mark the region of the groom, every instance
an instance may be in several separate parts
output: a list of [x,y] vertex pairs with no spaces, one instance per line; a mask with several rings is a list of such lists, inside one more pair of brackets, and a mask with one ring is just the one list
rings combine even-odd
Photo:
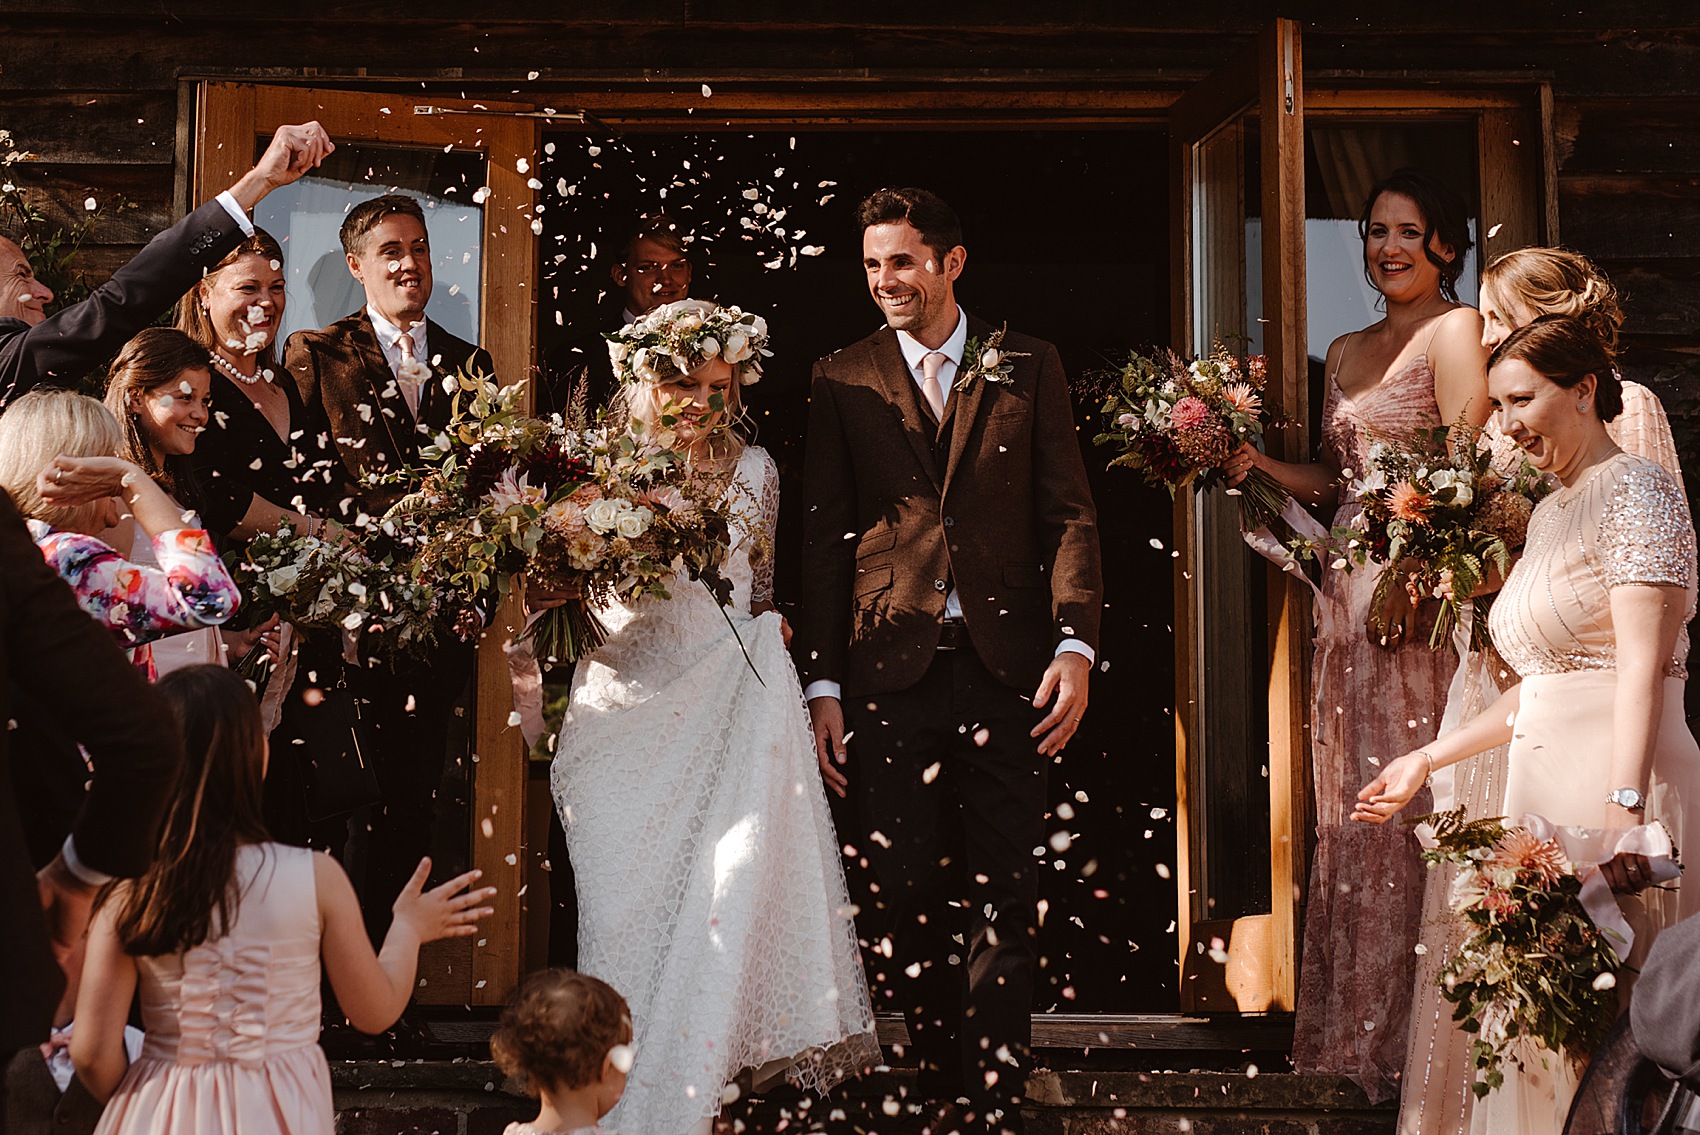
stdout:
[[[1053,345],[1010,332],[995,360],[986,352],[998,330],[959,309],[953,291],[966,259],[957,216],[926,189],[877,191],[859,206],[867,285],[888,326],[816,364],[806,454],[805,592],[797,646],[823,777],[840,797],[855,792],[860,838],[890,916],[889,953],[878,943],[881,992],[903,1010],[919,1067],[918,1092],[940,1105],[929,1130],[974,1126],[1019,1132],[1030,1045],[1030,1016],[1036,952],[1037,848],[1045,844],[1046,769],[1073,734],[1085,709],[1102,605],[1098,537],[1063,369]],[[856,761],[847,767],[846,738],[853,736]]]

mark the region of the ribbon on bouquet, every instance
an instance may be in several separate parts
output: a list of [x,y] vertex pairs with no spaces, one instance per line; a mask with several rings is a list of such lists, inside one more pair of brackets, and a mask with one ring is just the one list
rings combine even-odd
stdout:
[[[526,748],[530,749],[544,732],[546,725],[543,711],[542,672],[541,665],[534,652],[531,639],[524,637],[523,630],[521,635],[505,644],[503,648],[506,655],[516,714]],[[525,626],[526,631],[544,613],[540,611],[531,615]]]
[[1617,897],[1599,866],[1620,854],[1641,854],[1649,860],[1650,874],[1649,885],[1678,880],[1683,870],[1669,832],[1659,820],[1627,829],[1597,829],[1556,825],[1536,813],[1525,813],[1517,822],[1537,838],[1555,840],[1571,860],[1582,883],[1579,900],[1597,927],[1606,933],[1620,959],[1627,959],[1633,948],[1635,936],[1623,914]]
[[[1283,571],[1303,581],[1314,593],[1315,601],[1313,605],[1315,623],[1319,634],[1324,638],[1330,637],[1333,630],[1333,616],[1331,608],[1320,587],[1309,578],[1290,549],[1264,525],[1253,531],[1242,530],[1243,538],[1250,547]],[[1299,536],[1314,541],[1326,540],[1330,532],[1294,499],[1289,499],[1278,518]]]

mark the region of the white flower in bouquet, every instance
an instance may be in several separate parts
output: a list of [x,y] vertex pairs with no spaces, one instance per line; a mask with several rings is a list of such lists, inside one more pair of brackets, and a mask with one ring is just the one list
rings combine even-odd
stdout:
[[641,506],[634,507],[628,506],[619,516],[615,525],[615,534],[626,539],[636,539],[642,536],[649,528],[654,516],[652,511]]
[[585,521],[596,534],[604,535],[615,531],[622,513],[625,509],[624,502],[603,497],[585,508]]
[[1474,493],[1470,479],[1467,475],[1454,470],[1442,468],[1434,471],[1428,479],[1437,501],[1465,508],[1473,501]]
[[721,351],[721,344],[713,337],[705,337],[701,342],[699,347],[702,357],[710,360],[718,357]]
[[1124,412],[1117,417],[1116,422],[1117,426],[1124,429],[1132,429],[1137,425],[1140,419],[1131,412]]
[[727,338],[724,348],[724,357],[726,361],[735,365],[743,362],[750,358],[752,353],[747,335],[741,330],[735,330]]
[[626,360],[632,350],[631,344],[623,341],[611,340],[607,343],[611,362],[617,365]]
[[273,595],[282,596],[293,590],[299,579],[301,572],[301,565],[297,563],[275,569],[265,574],[264,578],[267,586]]

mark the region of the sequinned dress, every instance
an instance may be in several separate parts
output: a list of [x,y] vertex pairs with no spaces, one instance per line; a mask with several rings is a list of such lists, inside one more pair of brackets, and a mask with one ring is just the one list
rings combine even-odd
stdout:
[[739,1069],[795,1059],[791,1076],[806,1087],[822,1088],[876,1061],[879,1053],[835,835],[816,762],[807,711],[776,612],[751,617],[750,603],[772,597],[772,532],[778,509],[778,470],[765,450],[749,446],[740,457],[732,487],[735,537],[725,570],[734,587],[731,607],[723,610],[702,586],[678,580],[668,601],[648,598],[603,609],[608,641],[578,665],[552,771],[552,785],[578,883],[580,968],[624,994],[632,1011],[636,1055],[624,1096],[603,1123],[627,1135],[681,1135],[704,1129],[721,1107],[723,1087]]
[[[1434,739],[1457,657],[1448,649],[1430,651],[1425,637],[1391,650],[1370,644],[1365,629],[1380,564],[1328,572],[1322,585],[1326,616],[1318,633],[1313,669],[1313,758],[1318,842],[1309,880],[1293,1061],[1300,1072],[1351,1076],[1374,1101],[1393,1097],[1403,1068],[1424,869],[1412,831],[1403,824],[1369,825],[1349,819],[1359,790],[1379,772],[1380,763]],[[1368,469],[1368,450],[1375,440],[1400,441],[1439,422],[1431,363],[1424,353],[1365,393],[1351,398],[1339,390],[1337,374],[1329,376],[1322,439],[1332,461],[1361,475]],[[1344,497],[1335,512],[1333,526],[1349,525],[1362,511],[1356,498]],[[1430,807],[1426,790],[1410,805],[1416,815]]]
[[[1687,503],[1672,474],[1655,462],[1620,452],[1536,506],[1524,553],[1491,610],[1490,629],[1499,650],[1523,681],[1510,751],[1504,808],[1514,818],[1530,811],[1561,825],[1605,827],[1610,782],[1617,678],[1611,591],[1620,586],[1651,585],[1673,590],[1672,601],[1682,605],[1685,626],[1664,669],[1664,690],[1645,818],[1665,823],[1680,850],[1700,829],[1700,752],[1683,716],[1688,634],[1696,603],[1696,541]],[[1526,1061],[1526,1072],[1507,1071],[1505,1085],[1474,1106],[1470,1129],[1488,1135],[1544,1135],[1561,1131],[1575,1087],[1568,1062],[1549,1056]],[[1700,889],[1686,884],[1672,890],[1653,889],[1619,901],[1636,936],[1628,965],[1636,967],[1660,929],[1700,909]]]
[[[1465,1135],[1472,1131],[1472,1111],[1470,1035],[1459,1031],[1452,1017],[1454,1006],[1439,993],[1440,976],[1466,938],[1469,926],[1450,913],[1449,896],[1455,868],[1442,864],[1429,870],[1425,891],[1406,1069],[1401,1088],[1398,1135]],[[1622,382],[1623,411],[1605,426],[1612,439],[1628,453],[1653,461],[1668,470],[1680,490],[1683,478],[1668,418],[1657,396],[1645,386],[1629,381]],[[1434,773],[1434,809],[1463,808],[1470,817],[1504,816],[1508,747],[1501,746]],[[1469,657],[1454,680],[1440,728],[1440,736],[1477,715],[1519,679],[1492,647]],[[1490,421],[1483,433],[1508,462],[1522,454]]]

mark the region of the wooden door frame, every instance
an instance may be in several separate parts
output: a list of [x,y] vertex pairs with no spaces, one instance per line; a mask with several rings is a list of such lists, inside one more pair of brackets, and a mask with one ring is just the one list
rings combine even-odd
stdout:
[[[1306,339],[1303,169],[1306,119],[1314,123],[1417,120],[1466,122],[1475,127],[1482,226],[1479,264],[1513,248],[1557,242],[1556,167],[1550,89],[1545,83],[1462,90],[1306,84],[1297,26],[1280,19],[1237,59],[1183,94],[1170,109],[1172,203],[1172,342],[1180,350],[1198,350],[1193,326],[1194,232],[1190,166],[1192,146],[1216,128],[1256,108],[1278,107],[1278,115],[1260,114],[1263,230],[1262,267],[1265,348],[1270,360],[1270,403],[1290,426],[1269,437],[1271,454],[1286,460],[1308,460],[1312,449]],[[1291,1010],[1296,1004],[1300,939],[1314,818],[1309,736],[1312,627],[1310,594],[1300,580],[1268,568],[1269,758],[1271,897],[1269,1010]],[[1181,508],[1175,517],[1177,674],[1177,943],[1183,975],[1200,947],[1193,925],[1206,921],[1190,856],[1199,770],[1194,763],[1203,702],[1194,657],[1200,632],[1197,585],[1200,562],[1199,534],[1193,510]],[[1289,71],[1293,73],[1290,110],[1287,104]]]
[[[502,113],[533,110],[530,104],[452,100],[361,91],[203,81],[197,87],[191,198],[205,201],[252,167],[257,139],[269,136],[279,124],[321,120],[339,141],[476,150],[486,156],[489,195],[483,204],[480,341],[491,353],[498,375],[507,381],[532,374],[535,328],[534,296],[538,267],[537,241],[530,227],[537,197],[519,163],[536,161],[537,125],[531,120]],[[517,729],[508,724],[513,702],[504,646],[521,625],[517,594],[499,610],[479,642],[472,731],[470,858],[486,884],[497,886],[496,913],[481,936],[431,943],[421,952],[419,1002],[431,1004],[497,1005],[540,955],[527,916],[526,751]],[[419,105],[451,113],[416,114]]]
[[[1171,136],[1231,117],[1254,103],[1285,106],[1285,43],[1293,44],[1295,110],[1280,143],[1301,156],[1297,172],[1264,149],[1264,215],[1303,219],[1303,120],[1455,117],[1480,122],[1483,216],[1509,215],[1496,237],[1483,237],[1484,259],[1512,247],[1557,240],[1556,169],[1550,88],[1509,74],[1501,86],[1473,76],[1469,87],[1400,89],[1334,76],[1306,89],[1297,24],[1279,20],[1235,62],[1184,93],[1131,84],[1093,88],[1050,81],[929,84],[905,76],[847,89],[813,89],[799,78],[717,82],[712,100],[692,99],[696,85],[682,81],[556,85],[535,102],[454,99],[436,94],[450,84],[433,80],[416,96],[361,88],[392,78],[342,79],[337,90],[185,78],[178,139],[196,148],[182,204],[204,199],[246,169],[244,143],[280,122],[323,116],[345,138],[365,129],[374,142],[427,137],[433,145],[470,144],[491,153],[489,216],[529,217],[535,198],[513,161],[496,161],[504,121],[534,137],[538,126],[569,124],[571,114],[550,115],[546,106],[588,109],[603,123],[627,133],[729,130],[999,130],[1033,128],[1121,130],[1170,125]],[[520,890],[538,879],[524,872],[524,765],[507,717],[511,696],[496,634],[481,648],[473,805],[491,832],[474,839],[476,863],[502,887],[504,898],[483,950],[446,960],[430,981],[456,1003],[495,1004],[540,951],[522,916]],[[1307,595],[1293,582],[1271,572],[1271,658],[1283,664],[1270,696],[1272,813],[1271,858],[1283,892],[1296,897],[1275,938],[1288,945],[1277,964],[1275,1008],[1290,1008],[1296,993],[1299,917],[1312,827],[1308,743],[1310,621]],[[526,236],[523,222],[486,236],[484,335],[501,375],[531,372],[536,242],[517,239],[514,252],[493,256],[501,236]],[[1295,422],[1308,421],[1308,383],[1304,381],[1303,252],[1288,241],[1271,253],[1267,243],[1286,226],[1265,225],[1264,295],[1297,294],[1299,306],[1283,305],[1281,324],[1266,327],[1279,396]],[[1196,625],[1183,574],[1195,564],[1195,544],[1182,508],[1176,519],[1177,756],[1179,947],[1188,949],[1186,744],[1191,728],[1190,646]],[[1179,186],[1172,195],[1173,343],[1179,348],[1190,339],[1191,215]],[[1492,148],[1504,153],[1511,138],[1535,141],[1518,149],[1537,165],[1534,199],[1512,179],[1488,178]],[[213,85],[240,90],[235,109],[208,114],[207,90]],[[1281,455],[1301,459],[1311,448],[1304,427],[1278,440]],[[471,114],[414,115],[414,105],[488,112],[475,131]],[[530,142],[513,156],[534,156]]]

